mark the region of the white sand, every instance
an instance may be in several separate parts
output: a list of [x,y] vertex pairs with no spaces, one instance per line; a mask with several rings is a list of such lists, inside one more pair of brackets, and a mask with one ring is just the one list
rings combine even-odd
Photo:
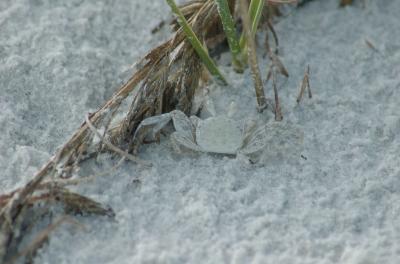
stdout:
[[[337,1],[312,1],[279,22],[275,28],[280,38],[282,59],[291,74],[289,80],[279,79],[284,121],[276,124],[270,111],[258,115],[250,75],[235,75],[230,67],[222,67],[231,84],[228,88],[210,87],[218,113],[224,114],[230,100],[240,104],[236,119],[251,117],[269,124],[270,137],[268,146],[257,165],[247,165],[232,157],[189,152],[175,153],[167,136],[160,143],[142,147],[141,157],[155,163],[152,169],[141,169],[129,162],[112,175],[98,179],[95,183],[80,186],[77,191],[113,207],[116,214],[115,221],[100,217],[77,217],[88,229],[84,232],[66,225],[54,232],[48,245],[39,252],[37,263],[358,263],[400,263],[400,2],[396,0],[366,1],[365,9],[360,6],[337,9]],[[130,74],[129,66],[168,35],[166,28],[155,36],[149,33],[161,20],[169,17],[169,10],[162,1],[58,1],[2,0],[0,7],[0,193],[5,192],[23,184],[79,126],[85,114],[98,108]],[[306,64],[311,66],[311,83],[314,99],[305,98],[299,107],[295,101]],[[114,162],[109,155],[102,155],[98,165],[91,163],[84,166],[79,174],[86,175],[92,170],[106,170]],[[376,52],[366,44],[366,39],[376,47]],[[266,93],[272,97],[271,87],[268,83]],[[261,61],[263,73],[268,61]],[[223,54],[220,64],[227,60]]]

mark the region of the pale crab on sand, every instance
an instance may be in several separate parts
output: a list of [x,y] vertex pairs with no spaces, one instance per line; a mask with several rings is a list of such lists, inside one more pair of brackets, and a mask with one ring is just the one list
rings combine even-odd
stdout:
[[175,110],[171,112],[157,116],[150,117],[142,121],[135,134],[134,138],[138,140],[142,139],[146,136],[151,136],[155,138],[156,134],[171,121],[175,129],[171,136],[172,140],[176,146],[182,146],[195,151],[235,155],[242,155],[246,156],[257,152],[265,147],[266,143],[266,125],[256,126],[255,121],[237,121],[227,116],[213,116],[203,120],[196,116],[189,117],[179,110]]

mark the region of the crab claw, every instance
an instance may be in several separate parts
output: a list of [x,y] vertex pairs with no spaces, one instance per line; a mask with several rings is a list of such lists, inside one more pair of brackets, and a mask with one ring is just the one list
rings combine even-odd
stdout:
[[174,147],[177,152],[180,152],[180,146],[184,146],[184,147],[192,150],[201,152],[202,150],[199,146],[194,143],[194,141],[193,141],[180,133],[176,132],[175,132],[173,133],[172,133],[171,137],[173,144]]
[[194,141],[194,128],[191,121],[183,112],[178,110],[173,110],[175,111],[170,112],[174,127],[177,133],[178,133],[183,137],[188,139],[192,141]]

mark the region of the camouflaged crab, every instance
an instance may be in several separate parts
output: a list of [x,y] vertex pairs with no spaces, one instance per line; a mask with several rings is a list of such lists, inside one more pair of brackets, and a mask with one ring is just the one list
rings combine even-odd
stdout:
[[157,116],[150,117],[142,121],[135,134],[134,139],[143,138],[147,135],[151,136],[155,138],[156,134],[171,121],[175,129],[171,137],[176,146],[182,146],[195,151],[236,155],[249,155],[258,151],[264,148],[266,144],[265,137],[266,136],[265,125],[257,127],[254,121],[242,122],[234,120],[228,117],[220,116],[214,116],[203,120],[196,116],[187,117],[184,113],[178,110],[175,110],[171,112]]

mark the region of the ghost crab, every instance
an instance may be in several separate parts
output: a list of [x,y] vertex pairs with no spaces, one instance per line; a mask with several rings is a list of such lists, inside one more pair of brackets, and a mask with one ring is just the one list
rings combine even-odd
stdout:
[[171,136],[173,142],[175,146],[183,146],[194,151],[234,155],[241,155],[248,156],[264,148],[266,144],[265,137],[265,125],[257,127],[255,121],[242,122],[223,116],[213,116],[203,120],[196,116],[187,117],[182,111],[174,110],[172,112],[144,119],[138,128],[134,136],[134,140],[142,141],[147,136],[151,136],[155,138],[157,133],[171,121],[175,129]]

